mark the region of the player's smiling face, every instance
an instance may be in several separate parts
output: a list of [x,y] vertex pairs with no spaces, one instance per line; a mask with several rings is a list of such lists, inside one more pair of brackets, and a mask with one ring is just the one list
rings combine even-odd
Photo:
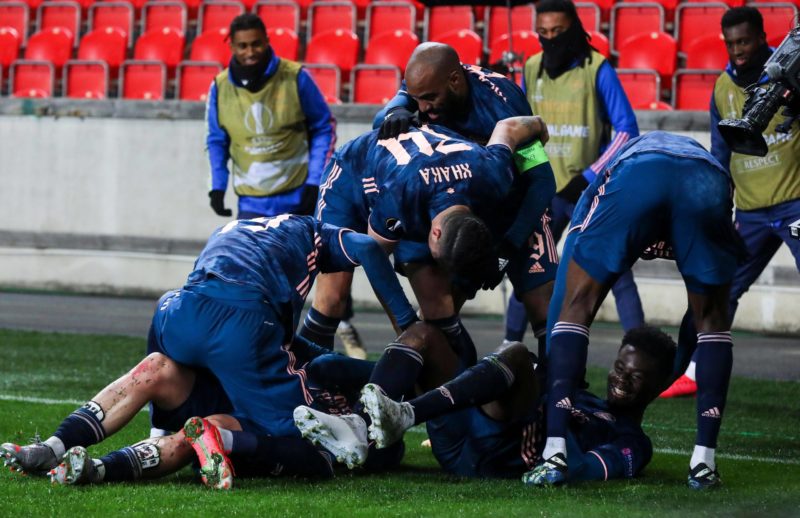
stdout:
[[255,65],[262,62],[266,59],[269,43],[268,36],[258,29],[236,30],[231,39],[231,50],[236,60],[239,64],[244,66]]
[[619,350],[617,358],[608,374],[607,383],[607,401],[613,406],[622,407],[645,406],[657,396],[663,387],[659,367],[656,360],[648,354],[638,350],[630,345],[625,345]]
[[756,52],[761,46],[767,44],[763,35],[757,34],[747,22],[739,24],[723,29],[724,40],[730,61],[739,68],[748,66],[752,60]]
[[441,122],[451,117],[457,111],[461,101],[457,94],[462,77],[459,73],[452,73],[448,76],[444,75],[438,71],[430,69],[424,73],[415,74],[413,78],[406,78],[408,94],[417,102],[420,113],[431,122]]

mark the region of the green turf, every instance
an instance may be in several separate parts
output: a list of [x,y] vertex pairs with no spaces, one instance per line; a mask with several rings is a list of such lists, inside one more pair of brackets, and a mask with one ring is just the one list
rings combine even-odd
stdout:
[[[442,475],[430,453],[419,446],[424,436],[422,430],[412,430],[407,436],[408,452],[402,468],[389,474],[371,475],[341,471],[334,480],[323,482],[296,480],[236,480],[235,489],[227,494],[214,493],[199,485],[188,468],[163,480],[134,485],[126,484],[75,488],[50,486],[45,480],[20,476],[4,471],[0,477],[0,515],[69,516],[112,514],[189,516],[263,515],[268,516],[458,516],[685,516],[698,514],[712,516],[800,516],[800,383],[760,381],[738,378],[733,380],[721,439],[719,463],[725,486],[711,494],[696,494],[685,487],[687,463],[694,432],[694,399],[656,401],[645,419],[657,453],[642,478],[632,481],[582,484],[556,490],[529,489],[517,481],[467,480]],[[134,365],[144,350],[144,340],[129,338],[0,331],[0,441],[24,441],[38,432],[46,438],[75,404],[9,401],[18,396],[57,400],[84,400]],[[91,452],[98,454],[143,438],[149,429],[144,411],[124,430]],[[603,386],[603,372],[597,369],[589,371],[593,388]]]

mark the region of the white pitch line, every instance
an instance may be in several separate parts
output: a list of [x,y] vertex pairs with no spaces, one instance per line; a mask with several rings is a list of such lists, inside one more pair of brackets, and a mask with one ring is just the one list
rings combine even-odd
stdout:
[[[800,459],[761,457],[752,456],[737,454],[720,453],[716,454],[717,458],[755,462],[772,463],[792,465],[800,465]],[[681,450],[670,448],[654,448],[654,452],[671,455],[678,455],[691,456],[691,451],[685,450]]]
[[14,395],[0,394],[0,400],[16,402],[36,403],[43,404],[64,404],[83,405],[87,400],[60,399],[43,398],[22,396]]

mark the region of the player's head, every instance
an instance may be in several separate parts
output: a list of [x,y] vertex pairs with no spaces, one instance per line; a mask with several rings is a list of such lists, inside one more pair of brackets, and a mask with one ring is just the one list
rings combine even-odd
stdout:
[[237,16],[233,19],[229,28],[229,35],[231,51],[237,63],[245,67],[259,65],[265,63],[269,55],[269,41],[264,23],[257,15],[250,13]]
[[537,6],[536,29],[542,46],[545,69],[550,63],[555,68],[565,68],[575,60],[588,56],[590,51],[589,36],[585,31],[574,4],[571,0],[541,0]]
[[[764,30],[762,15],[757,9],[749,6],[731,8],[722,16],[721,27],[726,47],[731,64],[738,70],[746,68],[753,65],[754,58],[759,51],[766,47],[766,34]],[[764,63],[757,63],[759,67]]]
[[414,51],[409,59],[406,69],[405,78],[407,93],[417,101],[420,113],[429,120],[441,123],[458,112],[466,102],[468,94],[468,88],[464,71],[460,63],[457,52],[449,45],[433,42],[427,42],[419,45]]
[[673,364],[677,347],[671,337],[654,327],[640,327],[627,332],[623,338],[617,357],[607,377],[607,398],[610,404],[617,407],[634,407],[643,409],[667,387],[673,370]]
[[440,219],[432,223],[429,235],[429,245],[433,258],[441,265],[454,274],[470,279],[482,279],[486,274],[488,268],[496,268],[496,257],[493,251],[492,236],[490,231],[485,222],[467,210],[456,210],[448,213]]

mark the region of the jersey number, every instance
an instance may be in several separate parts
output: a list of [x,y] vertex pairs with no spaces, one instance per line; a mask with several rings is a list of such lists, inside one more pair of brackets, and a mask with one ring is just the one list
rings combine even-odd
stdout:
[[291,216],[288,214],[283,214],[281,215],[269,218],[264,217],[247,220],[234,220],[224,226],[220,233],[223,234],[231,230],[241,223],[248,223],[242,225],[241,228],[255,232],[265,231],[271,228],[276,228],[284,221],[288,220]]
[[[398,165],[405,165],[409,163],[411,159],[411,155],[406,150],[401,142],[411,140],[416,146],[419,152],[427,156],[431,156],[436,152],[444,154],[449,154],[454,152],[471,150],[472,146],[462,142],[446,143],[450,138],[446,135],[440,134],[431,129],[427,126],[422,126],[419,131],[413,131],[401,134],[395,138],[386,139],[377,141],[377,144],[386,148],[393,156],[397,161]],[[432,144],[425,135],[425,132],[442,140]]]

